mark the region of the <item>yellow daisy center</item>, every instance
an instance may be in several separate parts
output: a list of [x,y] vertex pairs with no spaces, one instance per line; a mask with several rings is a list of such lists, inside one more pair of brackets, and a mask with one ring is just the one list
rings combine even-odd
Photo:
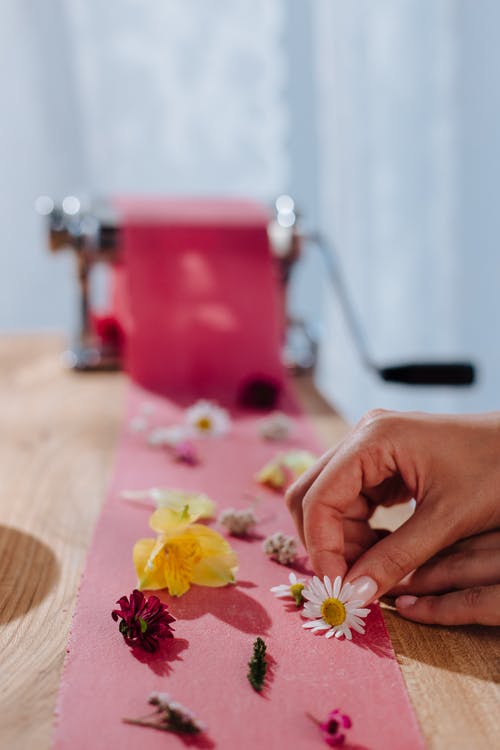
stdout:
[[342,624],[346,618],[346,610],[344,605],[338,598],[328,598],[323,601],[321,608],[322,619],[331,626],[337,626]]
[[290,586],[290,593],[294,600],[298,608],[303,602],[302,592],[304,588],[304,583],[295,583]]
[[212,427],[212,421],[210,417],[208,416],[202,416],[197,420],[196,424],[198,428],[202,431],[209,431]]

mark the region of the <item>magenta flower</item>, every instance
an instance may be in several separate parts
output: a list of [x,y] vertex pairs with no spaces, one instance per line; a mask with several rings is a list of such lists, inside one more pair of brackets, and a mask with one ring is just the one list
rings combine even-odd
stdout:
[[194,466],[198,464],[199,460],[195,445],[190,440],[184,440],[177,443],[172,450],[174,458],[179,462]]
[[346,737],[344,730],[348,730],[353,726],[349,716],[340,712],[338,708],[329,712],[327,719],[323,722],[318,722],[323,736],[324,741],[331,747],[339,747],[344,745]]
[[173,629],[171,625],[176,619],[169,613],[167,608],[158,597],[153,595],[147,598],[139,591],[135,589],[129,597],[123,596],[117,602],[121,608],[112,611],[112,617],[115,622],[120,618],[119,630],[128,646],[135,647],[137,646],[148,652],[154,652],[159,648],[160,642],[167,638],[173,638]]

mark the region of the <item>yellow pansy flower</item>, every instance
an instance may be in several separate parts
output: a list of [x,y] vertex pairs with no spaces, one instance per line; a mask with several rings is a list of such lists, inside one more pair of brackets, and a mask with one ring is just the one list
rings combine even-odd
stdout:
[[260,483],[275,489],[283,489],[300,476],[317,462],[317,457],[308,451],[304,450],[293,450],[279,455],[267,463],[258,473],[255,478]]
[[151,516],[150,523],[152,529],[158,533],[157,539],[141,539],[135,544],[133,552],[134,563],[138,577],[138,589],[155,590],[167,588],[171,596],[180,596],[187,591],[192,583],[203,586],[218,587],[234,582],[238,564],[238,558],[227,541],[217,532],[195,521],[203,515],[202,509],[186,504],[182,511],[160,508]]

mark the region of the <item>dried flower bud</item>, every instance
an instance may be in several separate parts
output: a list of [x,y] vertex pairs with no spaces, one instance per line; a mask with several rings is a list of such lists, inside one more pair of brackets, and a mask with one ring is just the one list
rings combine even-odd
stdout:
[[272,559],[283,565],[288,565],[295,560],[297,553],[297,540],[292,536],[287,536],[281,532],[276,532],[276,533],[266,538],[263,543],[264,552]]
[[218,519],[220,524],[224,526],[231,535],[236,536],[247,536],[256,525],[257,520],[252,509],[250,508],[243,510],[236,510],[231,508],[224,511]]

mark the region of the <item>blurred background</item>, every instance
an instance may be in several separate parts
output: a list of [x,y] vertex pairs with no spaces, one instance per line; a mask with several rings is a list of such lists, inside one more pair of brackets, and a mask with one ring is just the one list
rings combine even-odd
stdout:
[[186,0],[0,0],[0,88],[3,104],[0,133],[0,331],[72,330],[76,317],[74,257],[47,255],[45,225],[33,208],[36,196],[148,194],[245,196],[272,204],[278,194],[293,195],[305,229],[322,233],[335,248],[345,283],[373,360],[381,364],[410,360],[469,359],[478,367],[478,382],[471,388],[418,387],[384,383],[361,361],[318,249],[308,245],[294,270],[288,304],[293,315],[305,319],[320,338],[316,381],[323,394],[351,421],[373,406],[436,411],[475,411],[499,408],[500,356],[497,333],[500,280],[498,177],[500,173],[500,49],[497,38],[500,4],[493,0]]

